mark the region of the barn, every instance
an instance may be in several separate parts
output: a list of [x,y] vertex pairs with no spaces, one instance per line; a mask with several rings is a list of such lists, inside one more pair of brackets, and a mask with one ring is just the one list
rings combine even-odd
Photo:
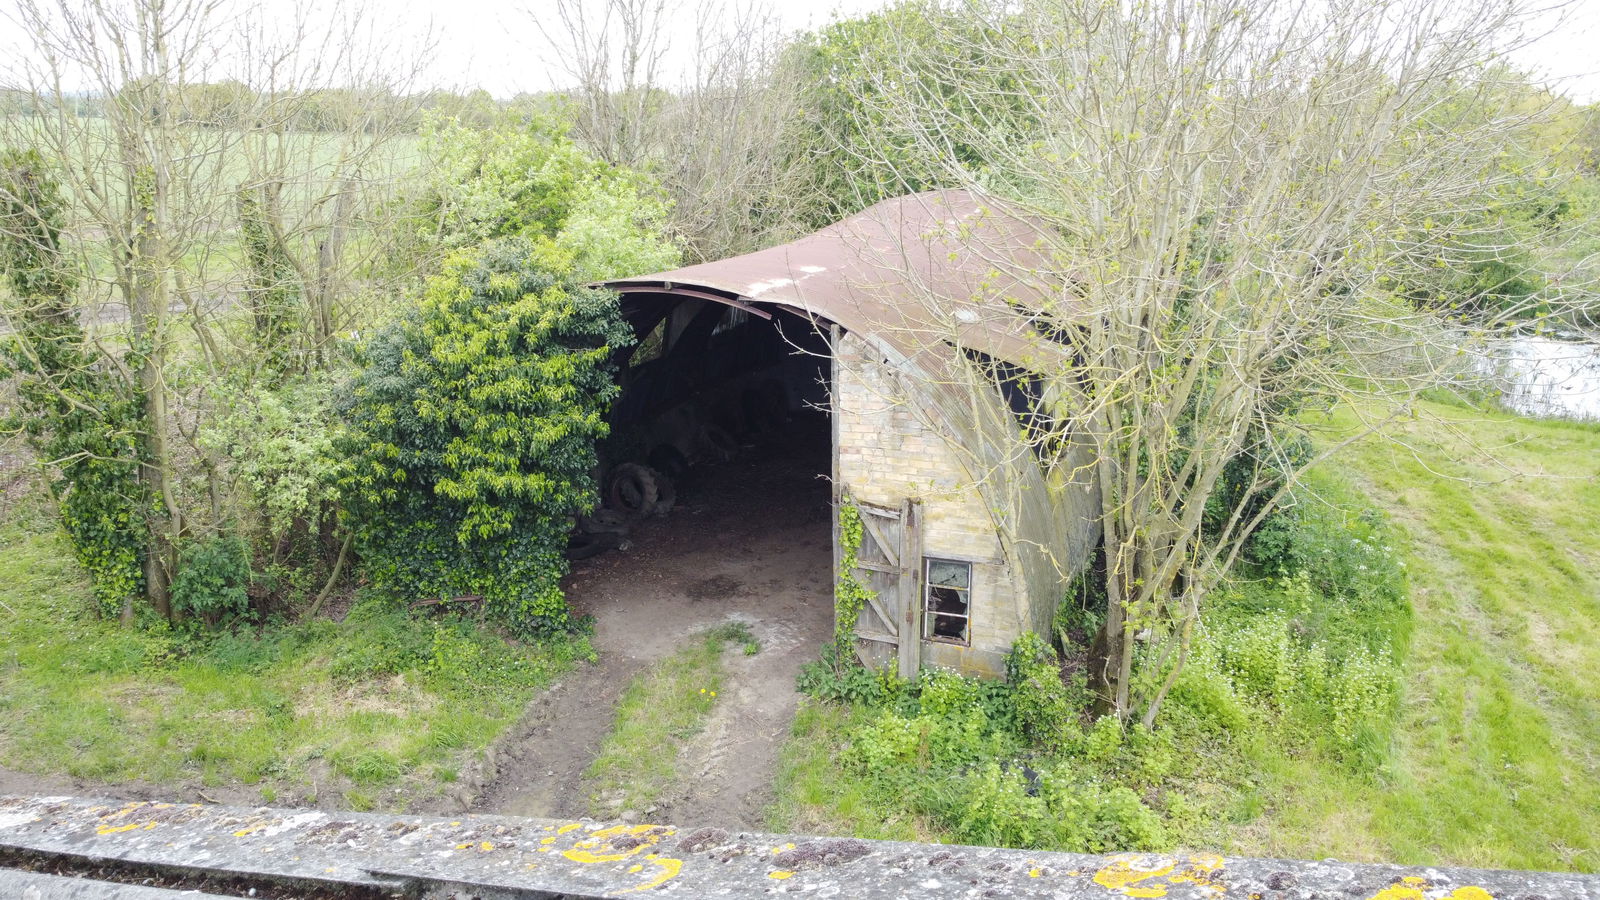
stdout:
[[1059,448],[1048,454],[1017,452],[1018,441],[992,438],[1014,433],[1042,410],[1029,367],[1045,356],[1071,352],[1059,324],[1043,321],[1040,310],[1060,308],[1064,298],[1046,297],[1013,273],[1046,265],[1040,230],[1023,216],[1007,214],[963,191],[942,191],[891,199],[798,241],[741,256],[605,284],[620,293],[623,312],[640,340],[622,362],[624,390],[615,415],[635,423],[633,455],[657,467],[671,467],[766,421],[809,413],[828,430],[834,573],[847,572],[870,590],[853,625],[857,652],[869,667],[892,666],[907,678],[926,665],[982,676],[1000,676],[1009,645],[1025,630],[1048,634],[1068,576],[1085,566],[1095,544],[1100,502],[1085,447]]

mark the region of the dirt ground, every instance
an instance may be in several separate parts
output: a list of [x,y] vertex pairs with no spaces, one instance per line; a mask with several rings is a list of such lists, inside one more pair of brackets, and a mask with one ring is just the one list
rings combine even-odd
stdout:
[[799,702],[794,681],[801,665],[815,656],[832,631],[831,553],[827,480],[828,437],[824,427],[771,447],[749,449],[733,462],[684,476],[676,509],[633,530],[630,547],[575,564],[566,588],[576,612],[594,617],[598,663],[581,668],[533,703],[527,715],[496,748],[497,779],[485,787],[474,806],[475,811],[553,817],[589,815],[588,791],[582,777],[609,730],[619,695],[645,666],[674,652],[686,637],[734,618],[746,622],[761,644],[761,652],[747,657],[736,646],[727,650],[724,694],[707,724],[679,758],[680,782],[667,791],[655,809],[628,812],[677,825],[761,826],[779,753]]

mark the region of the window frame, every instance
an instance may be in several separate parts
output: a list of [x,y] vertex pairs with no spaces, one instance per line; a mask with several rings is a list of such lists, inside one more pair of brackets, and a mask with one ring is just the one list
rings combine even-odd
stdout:
[[[921,577],[922,631],[921,637],[922,641],[965,647],[970,647],[972,643],[973,601],[975,574],[975,566],[972,561],[945,557],[923,556]],[[929,574],[933,563],[940,563],[965,567],[967,575],[965,588],[940,587],[947,590],[962,591],[966,596],[966,611],[960,614],[935,612],[932,607],[934,585]],[[964,621],[963,638],[955,638],[938,635],[933,631],[936,616],[956,616]]]

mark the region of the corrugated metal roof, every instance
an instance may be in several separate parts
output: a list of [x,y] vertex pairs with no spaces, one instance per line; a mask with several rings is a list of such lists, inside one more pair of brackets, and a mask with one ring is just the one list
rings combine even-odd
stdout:
[[935,191],[883,201],[858,214],[794,242],[735,257],[654,274],[605,282],[606,286],[633,294],[675,290],[713,292],[750,304],[774,304],[825,318],[850,330],[880,337],[912,357],[951,341],[1024,365],[1041,353],[1055,357],[1062,349],[1031,328],[1026,310],[1059,309],[1063,298],[1044,294],[1050,279],[1022,278],[1018,274],[1050,270],[1043,227],[964,191]]

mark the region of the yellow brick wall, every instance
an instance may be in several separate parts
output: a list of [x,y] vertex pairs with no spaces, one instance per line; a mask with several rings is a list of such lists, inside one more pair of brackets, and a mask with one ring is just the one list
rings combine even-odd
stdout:
[[908,498],[921,500],[923,555],[972,562],[970,648],[929,641],[922,642],[922,663],[993,677],[1003,673],[1003,656],[1028,622],[991,518],[973,480],[945,437],[930,429],[927,414],[912,408],[890,364],[858,337],[845,335],[838,350],[834,389],[839,477],[843,489],[856,500],[893,508]]

